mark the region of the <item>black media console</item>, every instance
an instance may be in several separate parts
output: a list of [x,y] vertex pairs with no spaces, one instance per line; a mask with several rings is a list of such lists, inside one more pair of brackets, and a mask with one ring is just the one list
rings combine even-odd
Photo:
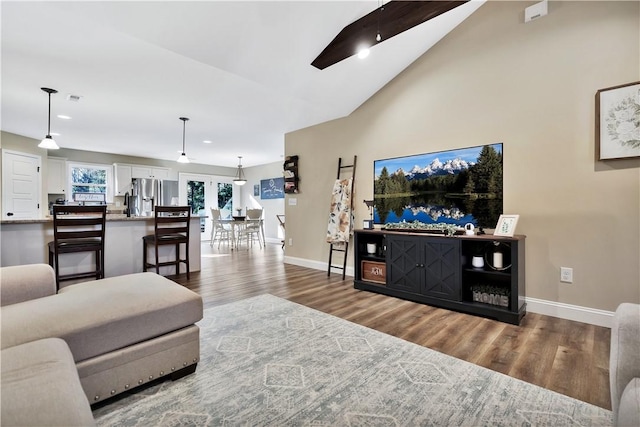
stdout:
[[370,291],[453,310],[490,318],[517,325],[525,314],[525,236],[517,235],[512,238],[489,235],[462,235],[449,236],[399,231],[377,230],[357,230],[355,234],[355,267],[354,285],[356,289]]

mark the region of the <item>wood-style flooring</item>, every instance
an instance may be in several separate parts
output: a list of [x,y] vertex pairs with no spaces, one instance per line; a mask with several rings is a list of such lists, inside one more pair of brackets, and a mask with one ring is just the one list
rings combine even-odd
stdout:
[[192,273],[189,281],[184,274],[171,278],[201,295],[207,308],[266,293],[274,295],[452,356],[610,410],[609,365],[610,329],[528,312],[519,326],[437,308],[369,292],[355,290],[350,276],[343,281],[339,271],[328,277],[326,272],[283,263],[284,254],[279,244],[267,244],[265,249],[254,248],[231,251],[223,244],[219,250],[203,243],[201,272]]

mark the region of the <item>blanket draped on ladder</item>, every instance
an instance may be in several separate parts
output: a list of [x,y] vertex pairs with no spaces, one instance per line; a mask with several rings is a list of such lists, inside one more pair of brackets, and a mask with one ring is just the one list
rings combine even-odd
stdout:
[[353,177],[346,179],[337,179],[334,184],[332,195],[326,241],[329,243],[339,246],[349,242],[350,237],[353,231],[353,224],[354,220],[351,205],[351,193]]

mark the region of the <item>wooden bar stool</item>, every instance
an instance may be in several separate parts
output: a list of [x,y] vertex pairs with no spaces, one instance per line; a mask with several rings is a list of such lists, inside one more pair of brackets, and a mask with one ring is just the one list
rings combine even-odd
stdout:
[[[186,271],[187,279],[190,279],[189,258],[189,234],[190,216],[191,208],[188,206],[155,206],[155,216],[154,235],[143,236],[143,271],[147,271],[148,268],[155,267],[157,275],[159,272],[159,267],[164,266],[176,265],[176,276],[180,271],[180,263],[186,264]],[[174,260],[159,262],[159,247],[164,245],[174,245],[176,254]],[[148,262],[148,246],[153,246],[155,250],[155,258],[154,263]],[[182,260],[180,257],[180,245],[185,243],[185,256]]]
[[[53,218],[54,240],[48,243],[49,253],[49,265],[54,266],[57,288],[59,289],[61,281],[92,277],[99,279],[104,278],[104,248],[106,213],[106,205],[89,205],[85,206],[53,205]],[[79,252],[95,252],[95,267],[93,271],[60,275],[59,255],[66,253],[76,253]]]

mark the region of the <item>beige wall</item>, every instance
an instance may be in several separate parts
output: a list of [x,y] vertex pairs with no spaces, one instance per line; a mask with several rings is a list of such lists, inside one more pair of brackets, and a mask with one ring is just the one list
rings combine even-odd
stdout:
[[285,214],[284,203],[284,198],[278,199],[262,199],[253,195],[254,185],[260,185],[261,180],[283,176],[283,162],[276,162],[267,164],[248,168],[243,168],[246,176],[247,182],[242,188],[242,206],[252,208],[262,208],[264,221],[265,232],[265,236],[269,241],[277,243],[282,239],[283,234],[276,216]]
[[145,165],[171,168],[173,171],[189,173],[199,173],[224,176],[234,176],[236,169],[227,167],[206,165],[193,162],[188,164],[178,164],[177,162],[147,158],[127,156],[115,154],[61,148],[58,150],[49,150],[41,149],[37,147],[40,141],[30,138],[2,131],[1,134],[1,147],[7,149],[40,155],[43,159],[43,163],[46,163],[47,156],[63,158],[72,161],[106,164],[120,163]]
[[[0,135],[0,148],[41,156],[43,178],[47,176],[47,160],[48,154],[52,157],[58,157],[73,161],[106,164],[120,163],[155,166],[171,168],[174,172],[224,176],[234,176],[237,168],[232,168],[192,163],[184,165],[169,161],[79,150],[61,149],[49,152],[36,146],[40,141],[30,138],[2,131]],[[265,236],[276,243],[282,238],[282,233],[275,215],[284,213],[284,199],[262,200],[258,197],[253,198],[253,184],[260,184],[260,180],[269,178],[282,176],[282,162],[277,162],[243,169],[249,182],[243,187],[239,187],[240,207],[263,207],[265,218]],[[43,183],[41,205],[46,207],[48,202],[46,183]],[[43,214],[46,214],[46,209],[42,209]]]
[[[64,158],[70,161],[74,161],[103,164],[121,163],[154,166],[171,168],[176,175],[181,172],[186,173],[203,174],[225,176],[234,176],[236,169],[226,167],[206,165],[196,163],[184,164],[170,161],[95,152],[69,149],[49,150],[38,148],[39,140],[2,131],[0,135],[0,148],[41,156],[41,175],[45,180],[47,176],[47,156]],[[48,200],[46,182],[42,184],[42,205],[46,208],[41,210],[44,216],[47,212]]]
[[[286,202],[287,234],[295,242],[285,250],[288,257],[327,263],[328,249],[325,239],[330,195],[339,156],[349,160],[358,155],[355,202],[357,228],[368,215],[362,200],[372,198],[373,160],[497,142],[504,142],[504,213],[520,214],[517,233],[526,235],[527,297],[611,311],[622,301],[640,302],[640,159],[600,162],[594,160],[594,97],[598,89],[640,80],[640,2],[550,2],[548,16],[524,25],[524,8],[534,2],[489,2],[350,116],[285,135],[285,155],[300,155],[300,190],[295,207]],[[559,266],[574,268],[574,284],[559,283]]]

